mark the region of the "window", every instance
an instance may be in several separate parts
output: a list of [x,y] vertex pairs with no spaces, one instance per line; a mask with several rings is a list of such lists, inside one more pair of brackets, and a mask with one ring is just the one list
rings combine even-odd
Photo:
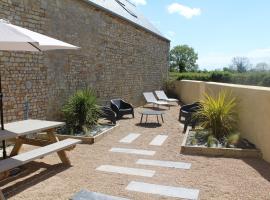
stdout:
[[137,15],[128,8],[124,3],[119,0],[115,0],[119,5],[131,15],[136,18],[137,18]]

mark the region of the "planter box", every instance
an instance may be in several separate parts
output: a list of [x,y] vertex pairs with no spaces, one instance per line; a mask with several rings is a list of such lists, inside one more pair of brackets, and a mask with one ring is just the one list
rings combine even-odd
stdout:
[[[114,128],[118,127],[118,123],[117,125],[113,126],[107,130],[104,131],[95,136],[78,136],[68,135],[56,134],[56,135],[59,139],[60,140],[68,139],[69,138],[78,139],[82,141],[81,145],[82,144],[93,144],[97,142],[103,138],[105,136],[110,133],[111,133]],[[45,139],[46,135],[43,133],[39,133],[38,136],[41,139]]]
[[180,153],[190,155],[201,155],[205,156],[222,157],[241,158],[262,158],[262,154],[261,154],[260,150],[256,149],[250,149],[230,148],[222,148],[210,147],[192,146],[188,146],[186,145],[190,129],[187,129],[184,139],[182,143]]

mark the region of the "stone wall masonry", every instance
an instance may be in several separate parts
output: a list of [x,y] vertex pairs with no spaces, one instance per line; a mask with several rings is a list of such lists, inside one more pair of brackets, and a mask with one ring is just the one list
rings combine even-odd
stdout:
[[0,52],[1,71],[3,75],[3,90],[5,94],[5,112],[8,121],[23,119],[23,104],[27,96],[30,102],[30,118],[61,119],[60,109],[70,95],[79,89],[89,87],[94,89],[101,101],[116,97],[120,97],[136,105],[141,105],[143,102],[142,91],[153,91],[162,87],[163,83],[167,77],[168,63],[169,42],[143,30],[125,21],[100,10],[81,0],[0,0],[0,18],[8,19],[13,23],[81,47],[80,50],[63,50],[39,53],[20,53]]
[[[0,51],[0,69],[2,77],[2,84],[4,96],[4,109],[5,121],[22,120],[24,115],[23,110],[23,106],[27,98],[31,107],[30,117],[44,119],[46,116],[47,100],[46,95],[48,90],[47,83],[47,69],[43,62],[44,58],[44,53],[6,52]],[[45,29],[46,18],[45,17],[45,11],[42,7],[42,3],[38,0],[33,1],[21,0],[0,0],[0,18],[6,19],[17,25],[25,27],[38,32],[43,33]]]
[[73,0],[66,0],[64,1],[48,1],[48,15],[49,35],[59,38],[81,47],[81,50],[77,51],[61,52],[49,54],[49,64],[48,79],[51,83],[49,91],[49,99],[48,116],[55,117],[49,113],[59,109],[70,94],[80,88],[91,87],[96,90],[98,97],[102,100],[108,100],[115,97],[120,97],[125,99],[136,105],[140,105],[143,101],[142,93],[145,91],[152,91],[163,86],[163,81],[167,78],[169,43],[161,39],[156,36],[136,27],[125,21],[110,15],[103,11],[99,10],[83,1]]

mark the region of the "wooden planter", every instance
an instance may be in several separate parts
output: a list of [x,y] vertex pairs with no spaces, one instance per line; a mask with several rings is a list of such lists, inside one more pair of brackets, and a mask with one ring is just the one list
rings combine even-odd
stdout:
[[[105,136],[111,133],[114,128],[118,127],[118,124],[114,126],[109,129],[102,132],[95,136],[78,136],[68,135],[56,134],[56,136],[60,139],[58,140],[63,140],[69,138],[78,139],[82,141],[82,144],[93,144],[97,142],[103,138]],[[47,136],[43,133],[39,133],[38,136],[39,138],[43,139],[45,139],[43,138]]]
[[231,148],[222,148],[212,147],[192,146],[185,145],[187,144],[187,140],[190,132],[190,129],[187,129],[184,139],[182,143],[180,153],[188,155],[201,155],[206,156],[221,157],[240,158],[262,158],[262,155],[260,150],[256,149],[251,149]]

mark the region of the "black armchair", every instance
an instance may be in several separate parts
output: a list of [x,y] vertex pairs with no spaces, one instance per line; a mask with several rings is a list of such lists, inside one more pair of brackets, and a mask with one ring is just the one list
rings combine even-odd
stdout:
[[185,105],[180,108],[179,119],[180,122],[184,124],[184,128],[183,132],[186,132],[187,128],[189,125],[193,127],[191,128],[195,128],[196,125],[198,121],[197,118],[194,118],[194,113],[195,113],[199,110],[201,106],[200,102],[196,102],[192,104],[189,104]]
[[116,113],[109,107],[105,106],[101,106],[101,107],[100,111],[101,109],[100,116],[102,118],[104,118],[111,121],[112,124],[116,124]]
[[128,103],[120,99],[115,99],[111,100],[111,108],[116,114],[118,119],[122,117],[124,115],[131,114],[133,117],[134,119],[134,110],[131,104]]

